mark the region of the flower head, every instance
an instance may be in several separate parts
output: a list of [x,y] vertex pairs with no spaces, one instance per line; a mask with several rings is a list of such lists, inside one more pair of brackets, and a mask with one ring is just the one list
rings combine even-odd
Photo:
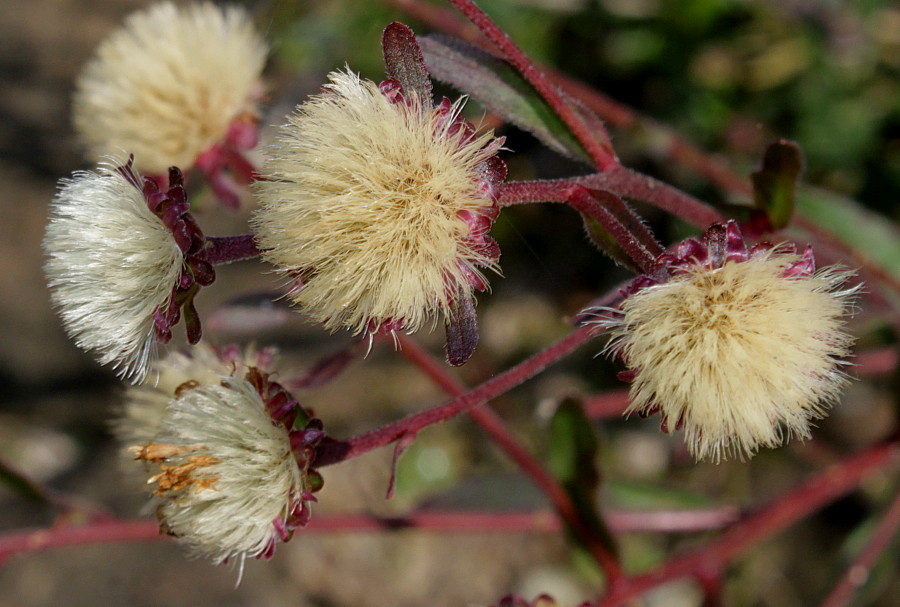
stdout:
[[324,436],[318,421],[309,419],[304,430],[289,430],[298,415],[307,415],[277,385],[269,382],[267,376],[251,368],[245,378],[225,376],[215,385],[186,386],[167,406],[159,431],[152,441],[130,448],[135,458],[156,465],[159,470],[147,482],[155,485],[154,494],[158,499],[157,515],[162,529],[189,545],[197,553],[210,557],[218,563],[237,557],[271,557],[278,541],[287,541],[295,528],[305,525],[309,517],[309,503],[316,500],[311,492],[318,489],[320,477],[309,468],[314,456],[313,445]]
[[135,174],[130,161],[123,166],[102,165],[95,171],[77,172],[72,179],[62,180],[60,189],[52,204],[43,247],[49,258],[45,267],[52,299],[68,332],[82,349],[95,352],[101,364],[112,364],[124,376],[140,379],[144,375],[156,340],[168,341],[171,336],[171,326],[177,322],[184,306],[191,342],[195,343],[200,337],[199,321],[193,308],[192,299],[200,285],[210,284],[214,278],[213,268],[205,260],[203,235],[189,213],[179,170],[171,169],[169,189],[161,192],[155,182]]
[[185,351],[172,351],[162,358],[152,362],[148,376],[139,384],[128,387],[120,412],[111,424],[115,433],[124,445],[147,444],[160,432],[167,405],[189,389],[201,386],[220,385],[222,377],[231,375],[244,376],[251,367],[264,372],[271,371],[275,354],[272,349],[240,348],[236,346],[217,348],[201,343]]
[[255,120],[256,101],[260,96],[260,76],[267,53],[266,45],[256,32],[248,15],[239,7],[220,7],[208,2],[180,7],[166,1],[131,15],[124,26],[104,42],[78,79],[74,99],[74,121],[76,129],[92,154],[98,157],[124,150],[137,156],[142,172],[162,175],[170,165],[189,167],[212,146],[228,138],[230,128],[246,119]]
[[393,79],[377,85],[348,72],[332,73],[323,93],[300,105],[284,127],[261,172],[264,178],[254,186],[261,205],[255,219],[255,232],[266,259],[295,281],[290,297],[312,317],[333,331],[344,326],[356,332],[402,329],[412,332],[442,315],[448,320],[455,298],[471,298],[474,291],[488,288],[479,268],[495,266],[500,250],[487,234],[499,210],[495,202],[494,186],[505,177],[505,164],[494,156],[503,143],[488,133],[476,135],[474,128],[459,117],[460,105],[445,100],[436,107],[413,92],[404,92]]
[[841,288],[851,273],[828,267],[817,272],[811,249],[799,256],[792,245],[758,245],[748,250],[735,223],[710,227],[703,243],[692,239],[680,244],[676,255],[664,254],[658,261],[662,274],[637,279],[619,310],[606,310],[598,324],[611,331],[610,349],[620,355],[632,371],[631,404],[627,412],[662,413],[664,428],[683,428],[688,446],[695,457],[717,461],[730,455],[751,456],[760,446],[775,447],[791,436],[808,437],[811,421],[824,416],[826,409],[836,401],[848,378],[841,371],[841,358],[847,355],[854,339],[842,331],[854,289]]

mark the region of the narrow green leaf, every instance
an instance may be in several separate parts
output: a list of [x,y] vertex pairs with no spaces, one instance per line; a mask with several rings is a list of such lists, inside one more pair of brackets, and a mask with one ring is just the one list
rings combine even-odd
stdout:
[[610,257],[618,264],[638,274],[643,273],[641,269],[637,266],[624,249],[600,223],[582,212],[581,216],[584,222],[586,233],[591,242],[599,249]]
[[855,201],[830,191],[808,187],[798,188],[797,205],[802,214],[838,237],[861,256],[870,260],[895,278],[900,279],[900,231],[887,217],[865,208]]
[[0,482],[6,485],[16,493],[23,497],[34,501],[43,502],[49,502],[42,488],[18,471],[8,465],[4,462],[0,460]]
[[[599,539],[612,554],[617,554],[617,549],[614,540],[605,523],[600,516],[596,501],[596,497],[600,482],[600,475],[596,463],[598,448],[598,440],[592,424],[579,402],[573,399],[566,399],[559,405],[550,423],[550,438],[548,456],[548,467],[569,495],[581,519],[590,533]],[[571,534],[576,542],[580,539],[576,534]]]
[[803,159],[800,147],[794,142],[787,140],[779,140],[766,148],[761,169],[751,174],[756,207],[765,211],[774,229],[781,229],[787,226],[794,212],[796,184],[803,170]]
[[[417,38],[429,71],[432,76],[453,86],[473,97],[487,109],[501,116],[507,121],[532,134],[554,150],[568,157],[590,163],[589,156],[564,123],[526,80],[507,63],[473,46],[459,40],[439,35],[430,35]],[[578,106],[577,111],[589,111]]]

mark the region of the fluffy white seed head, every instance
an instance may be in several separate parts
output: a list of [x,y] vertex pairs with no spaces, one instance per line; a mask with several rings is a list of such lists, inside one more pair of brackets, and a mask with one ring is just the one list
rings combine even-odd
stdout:
[[794,255],[767,253],[740,263],[730,262],[717,269],[694,267],[661,284],[648,287],[627,298],[621,306],[623,314],[599,322],[611,331],[610,349],[620,353],[628,366],[636,372],[631,388],[631,404],[627,412],[651,413],[659,409],[670,428],[681,422],[689,449],[696,458],[718,461],[729,456],[750,457],[762,446],[775,447],[792,436],[808,438],[812,420],[823,417],[848,381],[840,366],[854,340],[842,330],[854,290],[840,287],[851,274],[829,267],[812,275],[784,277],[785,269],[800,258]]
[[42,246],[48,257],[45,268],[52,300],[68,333],[81,348],[94,352],[100,363],[113,365],[123,376],[140,379],[144,376],[155,342],[153,312],[168,300],[182,270],[183,256],[170,230],[149,209],[142,191],[111,165],[102,165],[95,171],[76,172],[72,179],[64,179],[50,209],[50,219]]
[[258,350],[251,347],[241,351],[235,348],[218,351],[208,344],[200,343],[186,351],[171,351],[164,357],[152,362],[147,376],[140,384],[128,386],[121,408],[112,423],[112,428],[122,444],[127,446],[150,443],[160,431],[167,405],[185,391],[193,387],[217,385],[223,376],[244,376],[251,366],[265,371],[271,366],[272,350],[268,349]]
[[453,296],[472,297],[468,274],[478,274],[478,266],[494,267],[494,261],[469,240],[470,229],[460,216],[460,212],[479,213],[492,206],[492,199],[483,192],[477,166],[497,152],[492,133],[485,133],[464,144],[465,132],[451,133],[449,122],[412,94],[407,103],[391,103],[374,84],[349,73],[332,73],[323,93],[299,106],[279,135],[262,170],[265,179],[254,185],[260,204],[253,226],[265,258],[288,277],[303,276],[303,286],[293,290],[290,298],[308,314],[331,330],[347,327],[358,333],[388,320],[402,320],[404,328],[411,332],[443,315],[448,317]]
[[123,151],[135,154],[140,171],[162,175],[169,166],[191,167],[199,154],[224,138],[232,121],[244,114],[256,114],[256,101],[261,95],[260,75],[267,55],[267,46],[256,32],[248,14],[238,7],[220,7],[208,2],[180,7],[166,1],[129,16],[124,26],[103,42],[78,79],[73,101],[74,125],[90,153],[97,157]]
[[301,473],[292,452],[288,432],[283,425],[273,422],[264,403],[251,383],[241,378],[223,377],[219,385],[199,386],[186,391],[168,405],[160,431],[153,443],[133,449],[140,459],[158,464],[162,471],[150,479],[158,485],[155,491],[161,502],[156,510],[162,527],[188,545],[197,553],[220,563],[227,559],[260,556],[277,536],[274,520],[284,521],[303,490]]

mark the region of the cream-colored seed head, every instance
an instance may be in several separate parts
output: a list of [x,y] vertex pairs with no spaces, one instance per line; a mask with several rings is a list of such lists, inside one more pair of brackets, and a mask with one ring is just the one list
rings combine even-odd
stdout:
[[288,430],[282,425],[272,421],[264,403],[252,385],[244,379],[223,376],[220,385],[199,386],[186,391],[167,406],[160,433],[153,444],[133,449],[142,460],[158,463],[163,472],[153,477],[160,502],[157,512],[162,526],[188,545],[197,553],[211,558],[218,563],[234,557],[254,557],[260,555],[278,534],[272,521],[285,519],[291,506],[303,491],[301,472],[291,451]]
[[110,165],[101,165],[97,171],[77,172],[72,179],[62,180],[60,190],[51,204],[50,219],[43,242],[43,248],[48,257],[45,268],[52,299],[67,331],[79,347],[95,353],[100,363],[113,365],[124,376],[139,380],[145,375],[155,341],[153,312],[168,301],[182,270],[183,256],[170,230],[149,209],[143,192]]
[[305,271],[303,287],[293,290],[291,297],[305,312],[331,330],[347,327],[358,333],[388,320],[401,321],[409,332],[448,316],[453,296],[472,297],[466,273],[495,265],[467,239],[469,228],[458,214],[463,211],[478,213],[493,204],[479,188],[478,164],[496,153],[492,133],[482,134],[469,143],[462,143],[463,133],[451,134],[431,106],[412,95],[409,105],[389,102],[375,84],[348,73],[332,73],[324,92],[300,106],[283,128],[261,172],[265,178],[254,185],[260,204],[253,226],[265,259],[290,278]]
[[139,384],[128,387],[120,410],[112,423],[112,428],[122,444],[129,446],[149,443],[161,429],[166,407],[172,400],[191,387],[217,385],[223,376],[243,376],[251,366],[265,370],[263,363],[267,361],[271,354],[269,350],[258,351],[252,347],[242,351],[237,359],[223,358],[211,345],[200,343],[185,351],[171,351],[164,357],[152,362],[148,376]]
[[850,273],[827,267],[811,276],[785,277],[783,271],[800,257],[784,254],[764,254],[740,263],[730,262],[717,269],[695,267],[662,284],[650,286],[627,298],[621,306],[624,316],[599,322],[612,330],[610,348],[621,353],[628,366],[636,371],[628,412],[651,412],[658,408],[671,427],[681,420],[687,445],[696,458],[718,461],[729,456],[750,457],[762,446],[775,447],[791,436],[808,438],[812,420],[823,417],[848,380],[842,371],[840,358],[847,355],[854,339],[842,331],[854,289],[841,289]]
[[208,2],[180,7],[166,1],[129,16],[124,27],[103,42],[78,79],[73,104],[75,128],[91,154],[97,157],[123,151],[135,154],[140,171],[163,175],[169,166],[191,167],[200,153],[224,138],[232,121],[244,113],[256,114],[256,100],[261,96],[260,76],[267,54],[267,46],[256,32],[248,15],[238,7],[220,7]]

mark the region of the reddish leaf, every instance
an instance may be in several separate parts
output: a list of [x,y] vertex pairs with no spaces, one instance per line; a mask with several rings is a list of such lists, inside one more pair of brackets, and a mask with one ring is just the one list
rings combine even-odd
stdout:
[[393,22],[386,27],[383,33],[382,40],[383,54],[388,77],[399,82],[407,95],[415,91],[422,101],[430,105],[432,101],[432,86],[421,49],[411,28],[399,22]]
[[454,302],[452,319],[446,326],[446,353],[448,363],[453,366],[460,366],[467,362],[474,352],[477,346],[479,338],[477,328],[477,318],[473,298],[469,296],[461,296]]

